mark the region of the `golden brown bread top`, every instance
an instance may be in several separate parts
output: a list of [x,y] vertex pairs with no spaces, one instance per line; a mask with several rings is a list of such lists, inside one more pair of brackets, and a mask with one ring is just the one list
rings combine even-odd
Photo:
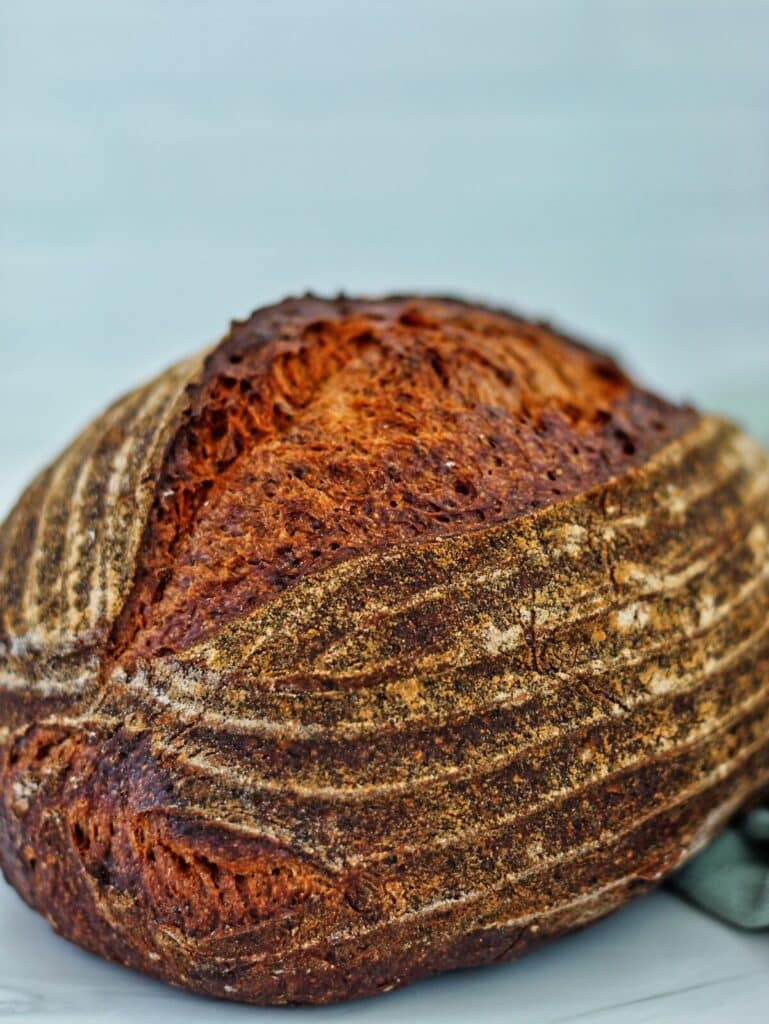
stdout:
[[696,416],[635,387],[611,359],[572,342],[546,326],[452,300],[395,298],[380,301],[324,300],[308,297],[261,310],[234,328],[208,360],[202,381],[193,390],[189,410],[168,451],[143,544],[137,582],[116,630],[117,650],[137,654],[179,651],[304,578],[361,553],[461,533],[504,522],[579,493],[639,464],[690,426]]

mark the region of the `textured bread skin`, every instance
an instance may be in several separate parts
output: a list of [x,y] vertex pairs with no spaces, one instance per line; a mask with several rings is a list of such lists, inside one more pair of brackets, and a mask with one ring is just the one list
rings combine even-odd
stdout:
[[712,837],[738,808],[769,786],[769,459],[730,424],[673,406],[633,385],[608,358],[508,314],[441,299],[323,300],[307,297],[258,311],[216,346],[118,402],[31,484],[0,531],[0,861],[8,882],[64,936],[99,954],[200,992],[254,1003],[325,1003],[387,990],[436,972],[516,957],[544,939],[584,925],[652,886]]

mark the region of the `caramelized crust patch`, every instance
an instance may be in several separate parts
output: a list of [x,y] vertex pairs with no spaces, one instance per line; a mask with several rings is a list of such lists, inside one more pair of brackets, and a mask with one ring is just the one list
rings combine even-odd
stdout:
[[209,359],[202,384],[192,392],[189,410],[169,450],[145,537],[136,585],[116,629],[116,650],[129,658],[180,651],[309,576],[364,552],[466,532],[513,519],[574,495],[642,463],[694,423],[695,416],[633,386],[612,360],[566,339],[546,327],[448,300],[324,301],[306,297],[260,311],[233,330]]

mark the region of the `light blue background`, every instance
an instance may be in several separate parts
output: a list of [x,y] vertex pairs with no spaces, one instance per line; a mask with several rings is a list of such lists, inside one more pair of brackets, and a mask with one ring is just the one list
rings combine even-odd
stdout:
[[[293,291],[455,290],[546,316],[615,349],[651,386],[733,413],[769,441],[769,5],[756,0],[100,0],[0,0],[0,516],[31,473],[113,396],[223,333],[230,319]],[[768,938],[734,933],[661,892],[607,922],[508,967],[445,978],[366,1004],[291,1016],[292,1020],[567,1022],[765,1022],[769,997]],[[4,886],[0,886],[0,1019],[79,1024],[83,1021],[289,1020],[285,1015],[207,1004],[102,963],[57,940]]]
[[553,318],[617,350],[652,386],[746,413],[769,436],[769,62],[769,3],[758,0],[523,0],[46,0],[3,0],[0,4],[0,444],[5,502],[31,472],[114,394],[222,334],[230,318],[295,291],[434,289],[485,297]]

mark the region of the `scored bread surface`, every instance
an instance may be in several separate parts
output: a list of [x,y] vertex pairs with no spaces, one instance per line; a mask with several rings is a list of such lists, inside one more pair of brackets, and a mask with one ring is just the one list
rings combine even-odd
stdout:
[[62,934],[90,950],[198,991],[258,1003],[328,1002],[383,991],[439,971],[515,957],[545,939],[593,921],[654,884],[714,836],[734,812],[769,786],[769,458],[735,426],[672,405],[636,387],[609,358],[509,314],[442,299],[324,300],[307,297],[258,311],[220,343],[116,403],[31,484],[0,530],[0,857],[6,879]]

